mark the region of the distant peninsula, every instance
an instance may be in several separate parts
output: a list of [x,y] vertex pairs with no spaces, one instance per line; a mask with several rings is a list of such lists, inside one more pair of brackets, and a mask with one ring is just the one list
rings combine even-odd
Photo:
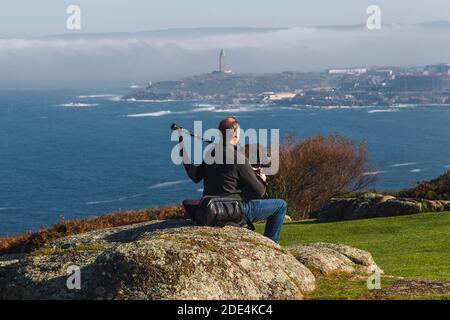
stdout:
[[434,105],[450,104],[450,63],[411,68],[389,67],[354,68],[330,69],[320,72],[287,72],[268,74],[237,74],[225,68],[223,49],[219,58],[219,70],[210,73],[188,77],[175,81],[164,81],[151,83],[134,90],[126,95],[123,99],[136,100],[177,100],[184,101],[188,100],[212,103],[232,104],[259,103],[276,103],[303,106],[389,106],[403,104]]

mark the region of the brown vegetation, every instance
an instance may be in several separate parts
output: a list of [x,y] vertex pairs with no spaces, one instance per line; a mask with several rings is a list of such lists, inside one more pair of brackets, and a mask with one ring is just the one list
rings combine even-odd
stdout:
[[280,165],[279,172],[269,180],[269,197],[282,197],[288,201],[291,213],[296,218],[308,218],[312,212],[319,210],[322,206],[332,198],[346,193],[364,189],[375,180],[375,176],[366,173],[374,170],[369,167],[367,156],[367,143],[357,144],[339,135],[332,135],[328,136],[320,135],[299,141],[290,135],[280,147]]
[[106,228],[115,227],[137,223],[153,220],[159,220],[183,217],[184,213],[184,209],[180,206],[174,205],[159,209],[152,209],[132,211],[126,211],[108,214],[93,218],[81,220],[62,221],[48,228],[42,229],[36,232],[31,232],[0,239],[0,254],[19,253],[29,253],[42,247],[49,242],[66,236],[78,234],[94,230]]
[[430,181],[419,182],[415,188],[404,190],[394,193],[394,195],[398,197],[415,198],[425,199],[432,200],[450,200],[450,171],[447,172],[437,178]]

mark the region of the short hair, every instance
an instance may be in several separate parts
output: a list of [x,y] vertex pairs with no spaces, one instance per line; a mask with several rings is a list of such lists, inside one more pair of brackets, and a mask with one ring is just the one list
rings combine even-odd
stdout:
[[219,126],[219,130],[222,134],[224,141],[226,138],[226,136],[227,130],[232,129],[235,131],[239,128],[240,128],[240,125],[236,117],[227,117],[220,122]]

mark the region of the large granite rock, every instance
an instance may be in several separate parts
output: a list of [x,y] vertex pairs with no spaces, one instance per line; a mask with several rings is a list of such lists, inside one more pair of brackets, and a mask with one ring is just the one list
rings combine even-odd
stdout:
[[317,214],[318,221],[334,221],[360,219],[379,217],[384,217],[415,214],[423,212],[441,212],[450,210],[450,201],[445,201],[441,200],[437,201],[420,199],[396,198],[391,196],[373,193],[367,193],[358,197],[341,199],[331,199]]
[[303,293],[313,290],[315,286],[315,278],[309,270],[279,246],[270,240],[246,229],[232,227],[218,228],[193,227],[156,232],[138,241],[116,247],[103,253],[94,264],[90,289],[90,296],[94,298],[119,299],[302,299]]
[[359,249],[344,245],[328,243],[313,243],[311,244],[291,246],[287,248],[294,256],[314,273],[318,276],[324,276],[338,272],[348,272],[371,273],[377,270],[378,272],[382,273],[383,271],[377,266],[370,253]]
[[[0,299],[303,299],[304,293],[314,290],[316,278],[334,271],[352,272],[375,264],[369,253],[345,246],[318,243],[284,249],[267,238],[243,228],[230,227],[220,228],[198,227],[186,220],[169,220],[142,223],[133,225],[99,230],[60,239],[31,254],[23,255],[5,255],[0,257]],[[67,284],[72,266],[77,266],[80,271],[80,289],[68,289]]]
[[[113,228],[102,229],[59,239],[51,243],[46,247],[26,255],[6,255],[0,256],[0,299],[87,299],[89,286],[91,281],[91,274],[92,268],[98,256],[107,249],[115,247],[121,244],[134,241],[148,233],[161,229],[175,228],[193,225],[189,220],[167,220],[165,221],[154,221]],[[81,290],[68,290],[67,281],[70,274],[69,266],[78,266],[81,273]]]

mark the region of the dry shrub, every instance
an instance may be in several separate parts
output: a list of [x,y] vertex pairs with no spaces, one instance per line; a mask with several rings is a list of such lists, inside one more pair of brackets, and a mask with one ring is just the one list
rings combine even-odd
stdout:
[[410,189],[402,190],[393,194],[398,197],[415,198],[434,200],[450,200],[450,171],[447,172],[435,179],[428,181],[418,182],[416,186]]
[[270,178],[268,192],[270,197],[277,197],[286,199],[295,218],[308,219],[311,213],[318,210],[332,198],[350,192],[361,190],[365,188],[375,181],[375,176],[366,173],[374,170],[368,165],[367,154],[367,143],[357,144],[339,135],[320,135],[300,141],[289,135],[280,147],[280,166],[278,174]]
[[60,223],[54,225],[48,228],[38,230],[37,232],[31,232],[0,239],[0,254],[21,253],[29,253],[42,247],[49,242],[63,237],[100,229],[127,225],[154,220],[159,220],[180,218],[184,216],[184,210],[181,206],[173,205],[159,209],[153,209],[130,211],[126,211],[108,214],[88,219],[80,220],[73,220],[65,221],[62,219]]

